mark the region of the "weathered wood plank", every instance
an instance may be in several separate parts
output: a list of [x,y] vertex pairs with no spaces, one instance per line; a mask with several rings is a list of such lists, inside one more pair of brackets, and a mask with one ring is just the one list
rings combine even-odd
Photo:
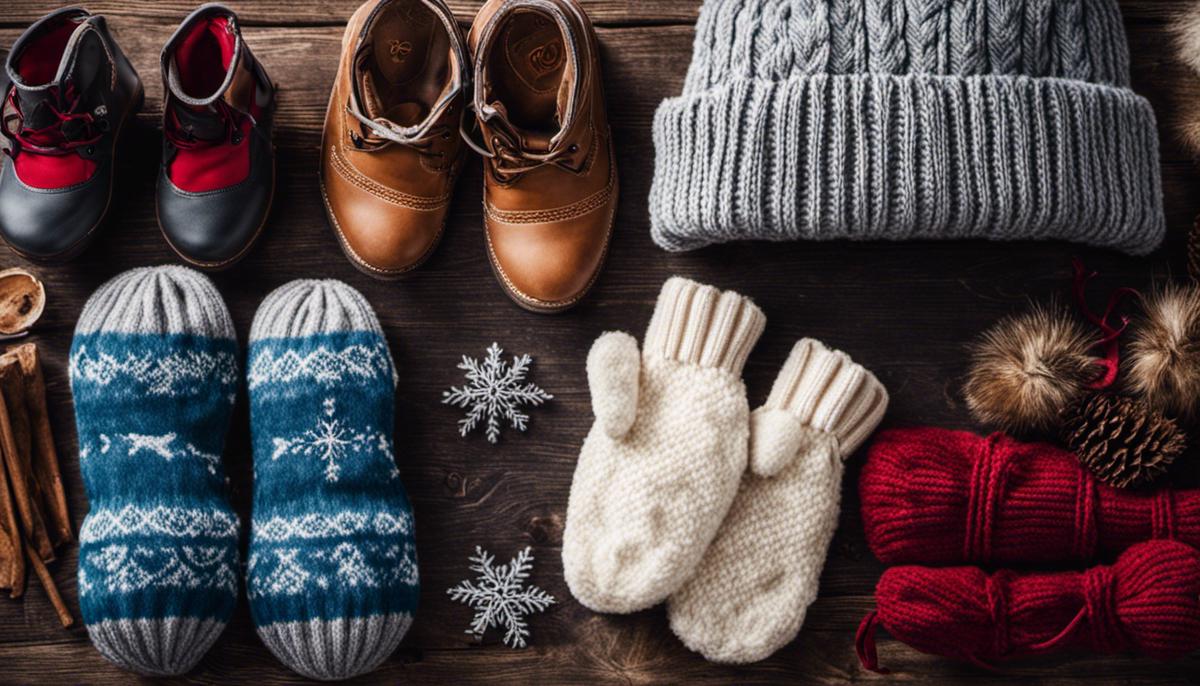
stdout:
[[[361,4],[359,0],[312,0],[290,3],[286,11],[280,11],[277,4],[269,0],[244,0],[230,4],[246,24],[296,25],[343,24],[353,11]],[[580,0],[593,21],[599,25],[623,25],[681,23],[694,23],[699,13],[700,2],[671,0]],[[187,0],[100,0],[86,4],[92,12],[113,17],[143,17],[167,23],[178,22],[197,5]],[[1121,0],[1120,5],[1127,20],[1145,22],[1166,22],[1179,15],[1187,4],[1178,0]],[[0,17],[0,23],[6,26],[28,24],[48,12],[48,5],[38,0],[7,0],[5,14]],[[470,22],[483,0],[447,0],[448,5],[463,22]]]
[[[279,3],[268,0],[247,0],[228,3],[246,25],[344,25],[348,18],[361,4],[361,0],[314,0],[290,3],[286,10],[279,10]],[[669,0],[583,0],[583,5],[591,20],[599,25],[624,25],[678,23],[693,23],[698,13],[698,5],[691,2],[673,2]],[[165,24],[176,24],[199,4],[186,0],[100,0],[86,5],[91,12],[112,18],[143,18]],[[48,11],[47,3],[36,0],[7,0],[4,15],[0,17],[0,26],[29,24]],[[470,22],[483,2],[479,0],[446,0],[461,22]]]
[[[379,283],[360,275],[340,255],[314,191],[319,134],[343,20],[356,3],[352,0],[293,2],[284,13],[265,3],[237,3],[251,24],[246,38],[283,88],[279,121],[280,199],[263,242],[242,266],[213,277],[226,297],[243,342],[256,307],[266,293],[294,277],[344,278],[371,299],[387,331],[402,377],[398,393],[397,444],[403,479],[414,501],[423,586],[421,610],[411,635],[372,682],[453,683],[839,683],[866,678],[853,655],[853,634],[882,568],[866,548],[854,485],[863,456],[851,460],[843,513],[817,601],[799,640],[770,660],[748,668],[717,667],[688,652],[672,636],[661,608],[626,617],[595,616],[573,600],[563,581],[559,553],[567,497],[578,448],[592,421],[583,368],[588,345],[603,330],[643,331],[661,281],[675,272],[750,294],[765,309],[770,323],[745,372],[752,403],[761,401],[793,341],[807,334],[844,349],[879,375],[893,396],[887,425],[928,424],[970,427],[958,390],[965,367],[963,347],[979,330],[1034,299],[1066,294],[1073,254],[1102,271],[1096,292],[1121,284],[1145,288],[1153,276],[1182,272],[1182,236],[1199,207],[1197,171],[1165,136],[1164,188],[1171,235],[1167,247],[1148,261],[1055,243],[734,244],[683,255],[666,254],[651,244],[646,207],[653,157],[649,127],[657,102],[679,91],[688,61],[697,2],[610,0],[586,4],[601,28],[610,108],[618,142],[623,198],[609,264],[590,299],[567,316],[543,317],[515,309],[495,284],[485,256],[480,226],[480,174],[474,164],[460,184],[445,241],[425,268],[404,283]],[[121,200],[101,242],[67,267],[40,267],[51,302],[34,338],[45,350],[50,401],[74,519],[81,522],[87,506],[79,479],[65,357],[78,311],[95,286],[125,268],[174,261],[154,224],[153,189],[159,146],[154,128],[161,88],[156,65],[159,46],[191,5],[180,0],[93,3],[114,16],[113,27],[146,82],[149,102],[132,156],[123,160]],[[528,435],[509,434],[494,448],[476,436],[463,441],[455,431],[456,410],[439,405],[441,391],[461,380],[454,366],[461,354],[479,355],[494,339],[512,353],[529,352],[536,357],[532,378],[557,397],[534,415]],[[462,633],[471,611],[448,600],[444,590],[467,576],[467,557],[477,543],[503,559],[529,544],[537,556],[533,580],[556,596],[561,604],[534,619],[532,648],[510,652],[492,636],[480,647]],[[0,682],[129,684],[130,676],[99,658],[81,627],[64,633],[36,583],[22,603],[0,600]],[[1125,657],[1067,657],[1025,662],[998,675],[928,657],[885,639],[880,654],[898,682],[1006,684],[1021,676],[1046,684],[1175,683],[1200,668],[1195,658],[1171,666]],[[1125,3],[1136,85],[1164,116],[1184,74],[1170,59],[1161,24],[1181,3],[1129,0]],[[291,683],[299,680],[274,661],[254,635],[244,603],[228,631],[198,670],[180,683]],[[245,397],[240,398],[226,452],[236,508],[248,522],[252,487]],[[7,0],[0,45],[11,43],[24,23],[51,8],[43,1]],[[78,610],[72,550],[52,567],[70,605]],[[0,247],[0,265],[23,263]],[[472,1],[453,5],[465,19]],[[623,28],[643,22],[667,26]]]

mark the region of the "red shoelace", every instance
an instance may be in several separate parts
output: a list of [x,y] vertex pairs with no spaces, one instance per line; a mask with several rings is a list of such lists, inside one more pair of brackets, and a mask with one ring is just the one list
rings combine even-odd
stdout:
[[242,129],[242,120],[246,115],[236,110],[223,100],[219,99],[213,102],[214,112],[204,112],[203,116],[216,116],[220,118],[224,129],[222,135],[216,138],[208,139],[198,137],[181,126],[176,109],[172,111],[172,115],[169,119],[171,124],[164,128],[164,135],[171,144],[180,150],[191,150],[229,143],[235,145],[240,144],[243,136]]
[[[6,152],[13,157],[23,151],[41,155],[59,156],[68,154],[73,150],[99,142],[103,135],[102,123],[107,121],[92,112],[78,112],[80,97],[74,93],[72,85],[68,83],[64,99],[69,103],[62,111],[55,105],[52,99],[47,99],[44,103],[56,121],[39,128],[29,128],[24,125],[24,115],[21,111],[14,87],[8,94],[8,104],[14,111],[4,119],[0,131],[15,144]],[[20,127],[13,133],[11,124],[20,121]]]

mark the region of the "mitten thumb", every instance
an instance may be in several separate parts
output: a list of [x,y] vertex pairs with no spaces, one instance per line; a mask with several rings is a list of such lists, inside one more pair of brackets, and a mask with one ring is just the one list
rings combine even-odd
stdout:
[[803,339],[797,342],[775,381],[767,403],[752,414],[750,428],[750,468],[755,474],[765,477],[774,476],[788,466],[799,454],[809,452],[818,440],[834,441],[836,454],[842,459],[851,454],[874,429],[882,418],[888,402],[887,392],[874,375],[839,351],[830,350],[814,339]]
[[615,439],[620,438],[628,432],[635,421],[638,401],[641,360],[637,342],[631,335],[623,332],[606,332],[595,341],[589,353],[587,363],[587,373],[593,408],[597,423],[608,436]]
[[759,476],[772,477],[778,474],[815,437],[813,430],[807,427],[787,411],[763,406],[751,413],[750,424],[749,460],[751,470]]

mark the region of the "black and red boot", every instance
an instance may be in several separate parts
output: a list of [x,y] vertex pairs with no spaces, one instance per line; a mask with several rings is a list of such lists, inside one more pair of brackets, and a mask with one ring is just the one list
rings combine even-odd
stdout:
[[65,8],[36,21],[16,42],[5,63],[5,75],[11,83],[4,87],[0,128],[4,135],[5,155],[0,160],[0,235],[15,250],[30,259],[64,260],[79,252],[94,235],[107,214],[113,196],[115,161],[121,136],[143,102],[143,87],[134,69],[108,31],[105,19],[78,8]]
[[270,210],[275,183],[274,152],[271,135],[276,89],[241,37],[237,16],[225,6],[211,4],[200,7],[185,20],[163,49],[161,65],[164,82],[164,154],[158,182],[157,207],[159,224],[169,244],[185,261],[203,268],[218,269],[230,266],[246,254],[262,230]]

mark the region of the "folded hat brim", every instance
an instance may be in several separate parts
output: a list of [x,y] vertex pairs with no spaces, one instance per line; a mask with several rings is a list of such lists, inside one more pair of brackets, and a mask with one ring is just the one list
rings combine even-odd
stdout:
[[1130,90],[1059,78],[866,74],[846,75],[814,74],[782,80],[734,79],[710,90],[663,101],[654,120],[656,163],[650,201],[653,239],[666,250],[687,250],[729,240],[1062,239],[1144,255],[1158,247],[1165,233],[1156,122],[1150,103]]

